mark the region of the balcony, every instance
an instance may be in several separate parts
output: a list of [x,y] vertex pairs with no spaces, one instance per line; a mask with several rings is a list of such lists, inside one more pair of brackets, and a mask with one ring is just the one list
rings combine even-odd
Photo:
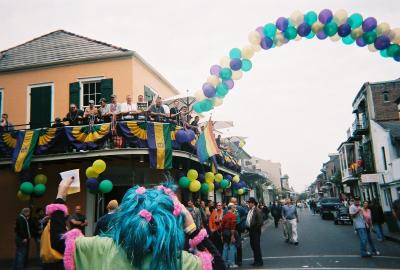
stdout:
[[354,121],[352,127],[354,137],[355,136],[365,135],[368,134],[369,128],[368,121],[365,116],[360,118],[358,118]]

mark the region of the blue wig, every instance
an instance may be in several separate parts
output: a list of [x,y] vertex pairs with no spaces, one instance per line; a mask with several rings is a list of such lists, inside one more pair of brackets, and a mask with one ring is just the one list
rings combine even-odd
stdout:
[[[140,192],[140,187],[136,186],[128,190],[124,196],[122,202],[111,223],[111,227],[106,235],[112,238],[118,247],[121,247],[126,253],[127,257],[133,266],[140,268],[143,265],[145,256],[151,256],[150,270],[160,270],[179,269],[178,264],[180,261],[181,253],[184,247],[185,235],[183,229],[184,216],[181,214],[177,217],[173,215],[174,205],[172,198],[160,189],[148,189],[144,193]],[[146,210],[150,212],[152,216],[150,222],[138,214],[142,210]]]

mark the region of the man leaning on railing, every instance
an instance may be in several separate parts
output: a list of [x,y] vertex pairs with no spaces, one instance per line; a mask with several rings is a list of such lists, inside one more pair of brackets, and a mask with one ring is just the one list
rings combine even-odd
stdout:
[[8,114],[4,113],[3,112],[2,117],[0,128],[0,132],[9,131],[13,131],[14,129],[14,127],[12,123],[8,121]]

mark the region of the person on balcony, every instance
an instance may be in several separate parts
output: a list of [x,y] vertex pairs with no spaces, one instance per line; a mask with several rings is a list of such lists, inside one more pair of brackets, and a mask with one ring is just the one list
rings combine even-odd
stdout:
[[4,113],[3,112],[2,117],[0,128],[0,132],[9,131],[13,131],[14,129],[14,127],[12,123],[8,121],[8,114]]
[[99,111],[100,119],[101,122],[107,123],[111,121],[111,118],[110,107],[105,98],[101,98],[100,101],[100,106],[98,110]]
[[180,116],[179,101],[177,98],[175,101],[174,99],[173,105],[170,109],[170,122],[174,123],[175,124],[179,124],[180,122]]
[[97,108],[94,105],[94,100],[89,100],[89,106],[85,108],[85,110],[83,116],[85,124],[92,125],[93,125],[98,122],[98,117],[99,113]]
[[136,104],[138,112],[137,116],[137,120],[142,121],[148,120],[147,119],[148,103],[144,100],[144,96],[140,94],[139,96],[138,94],[138,100]]
[[127,95],[126,98],[126,102],[121,104],[120,107],[120,111],[122,120],[126,121],[133,120],[135,119],[137,114],[138,114],[137,107],[137,105],[132,102],[132,98],[131,95]]
[[81,110],[77,108],[76,104],[71,104],[70,107],[70,109],[66,116],[63,120],[66,121],[68,121],[70,126],[75,126],[80,125],[82,124],[83,116],[84,112]]
[[199,120],[200,120],[199,116],[195,116],[194,120],[192,121],[191,121],[190,125],[192,126],[192,130],[197,134],[199,134],[199,128],[198,130],[199,124]]
[[61,120],[61,118],[57,117],[56,117],[54,122],[51,127],[54,128],[64,127],[65,125]]
[[166,112],[164,107],[162,103],[162,98],[157,96],[156,103],[151,106],[149,110],[150,112],[150,118],[152,121],[161,122],[165,122],[168,116],[167,112]]

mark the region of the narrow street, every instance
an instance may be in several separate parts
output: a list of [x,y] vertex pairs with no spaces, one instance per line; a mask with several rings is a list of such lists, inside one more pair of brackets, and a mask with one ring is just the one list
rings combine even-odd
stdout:
[[[318,214],[314,216],[306,209],[298,212],[300,215],[300,223],[298,224],[299,246],[290,245],[284,242],[281,224],[277,230],[270,219],[264,229],[261,240],[261,245],[264,262],[264,269],[366,269],[400,269],[400,244],[389,241],[379,242],[375,240],[375,236],[373,236],[374,242],[381,255],[370,258],[360,258],[359,253],[359,240],[351,225],[334,225],[333,220],[322,220]],[[251,264],[253,261],[253,256],[248,239],[246,237],[243,248],[243,262],[242,269],[251,269]]]

